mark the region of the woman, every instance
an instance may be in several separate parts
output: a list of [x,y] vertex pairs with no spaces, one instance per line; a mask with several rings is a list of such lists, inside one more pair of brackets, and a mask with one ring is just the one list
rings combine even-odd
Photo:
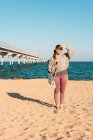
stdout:
[[[56,71],[54,78],[55,85],[54,94],[54,98],[56,106],[56,108],[57,110],[62,107],[63,102],[64,104],[64,99],[65,91],[68,79],[68,73],[69,61],[73,55],[73,49],[68,46],[64,44],[62,45],[57,45],[54,50],[54,54],[53,54],[52,58],[49,59],[48,71],[52,72],[55,71],[55,67],[57,68]],[[66,53],[62,53],[63,51],[63,49],[67,49],[67,52]]]

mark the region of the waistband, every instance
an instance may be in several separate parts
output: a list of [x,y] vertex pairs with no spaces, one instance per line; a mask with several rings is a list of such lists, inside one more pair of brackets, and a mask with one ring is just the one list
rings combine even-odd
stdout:
[[68,69],[61,71],[56,73],[55,76],[60,76],[66,74],[68,74]]

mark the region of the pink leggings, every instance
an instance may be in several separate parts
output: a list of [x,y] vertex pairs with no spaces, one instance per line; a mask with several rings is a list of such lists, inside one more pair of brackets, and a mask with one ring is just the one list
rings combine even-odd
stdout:
[[[54,94],[54,98],[56,105],[62,104],[64,101],[64,97],[66,86],[68,79],[68,74],[65,74],[61,76],[54,76],[55,85]],[[59,93],[60,91],[60,95]]]

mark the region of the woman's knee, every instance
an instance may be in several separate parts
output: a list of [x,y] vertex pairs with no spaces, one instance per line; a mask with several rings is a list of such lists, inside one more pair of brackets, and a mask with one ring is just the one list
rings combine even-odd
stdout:
[[63,83],[60,87],[60,93],[64,93],[66,88],[67,82]]
[[60,91],[60,87],[55,87],[54,92],[56,94],[58,94]]
[[64,94],[65,93],[65,89],[60,89],[60,94]]

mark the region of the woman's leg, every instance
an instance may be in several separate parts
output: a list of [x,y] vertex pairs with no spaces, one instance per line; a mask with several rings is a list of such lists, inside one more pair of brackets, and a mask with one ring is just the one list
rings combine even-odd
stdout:
[[55,84],[54,95],[54,99],[57,107],[58,106],[60,105],[60,92],[59,94],[60,90],[60,77],[59,76],[55,76],[54,78]]
[[65,91],[68,79],[68,74],[64,74],[66,75],[62,75],[60,81],[60,105],[62,105],[64,101],[64,99]]

